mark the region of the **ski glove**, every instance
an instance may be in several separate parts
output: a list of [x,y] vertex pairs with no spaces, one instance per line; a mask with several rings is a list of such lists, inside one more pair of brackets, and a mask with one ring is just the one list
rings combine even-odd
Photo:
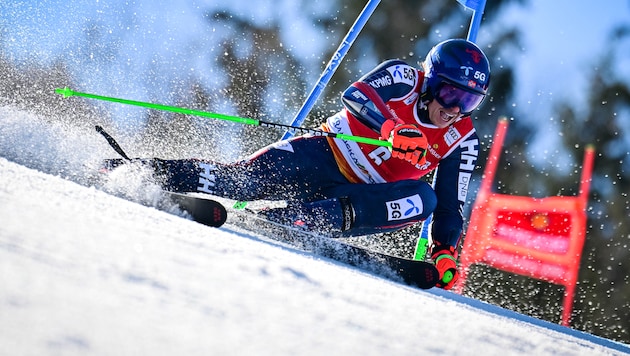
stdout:
[[426,162],[426,155],[428,144],[426,137],[417,125],[411,124],[402,124],[392,120],[388,120],[383,123],[380,132],[382,138],[388,140],[392,145],[391,149],[393,157],[405,160],[414,165],[424,165]]
[[435,286],[446,290],[450,290],[459,278],[459,274],[457,268],[457,253],[454,247],[446,245],[433,245],[431,257],[439,273],[439,281]]

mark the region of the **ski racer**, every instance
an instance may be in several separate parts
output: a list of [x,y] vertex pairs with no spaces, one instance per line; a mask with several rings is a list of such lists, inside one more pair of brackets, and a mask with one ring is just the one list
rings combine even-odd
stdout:
[[[263,211],[265,218],[319,232],[331,232],[344,236],[371,234],[398,230],[424,220],[433,213],[431,256],[442,278],[448,270],[455,275],[448,283],[438,282],[438,287],[451,289],[457,280],[457,250],[463,230],[463,209],[472,172],[476,165],[479,143],[470,115],[482,102],[487,93],[490,77],[488,58],[474,43],[461,39],[451,39],[440,43],[431,49],[420,68],[415,68],[400,60],[385,61],[347,88],[342,95],[343,108],[321,125],[324,131],[388,140],[393,144],[390,148],[319,136],[301,136],[278,142],[262,149],[243,161],[228,164],[202,159],[164,160],[152,158],[151,163],[166,190],[178,192],[201,192],[243,201],[266,200],[285,200],[286,207]],[[420,178],[437,169],[433,187]],[[109,160],[113,167],[117,160]]]

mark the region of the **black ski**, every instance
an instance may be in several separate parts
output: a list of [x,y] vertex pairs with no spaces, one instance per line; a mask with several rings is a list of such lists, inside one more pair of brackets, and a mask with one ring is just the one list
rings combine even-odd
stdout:
[[436,268],[432,263],[408,259],[370,250],[363,247],[346,243],[343,239],[326,237],[307,231],[266,220],[250,212],[240,211],[234,211],[229,215],[233,218],[230,223],[261,234],[275,240],[288,243],[296,247],[336,261],[354,266],[390,279],[402,280],[406,284],[423,289],[429,289],[435,286],[439,279],[439,274]]
[[[311,232],[279,224],[262,218],[252,213],[247,213],[243,211],[234,211],[236,218],[235,225],[257,232],[276,240],[290,243],[296,247],[311,251],[322,256],[344,263],[387,277],[401,280],[409,285],[425,289],[433,288],[439,280],[439,273],[433,264],[427,262],[412,260],[369,250],[359,246],[349,244],[340,239],[321,236]],[[202,224],[213,227],[220,227],[226,222],[228,215],[224,206],[219,202],[201,197],[169,192],[165,192],[171,201],[190,214],[193,220]],[[132,162],[113,137],[106,132],[102,127],[96,125],[96,130],[105,137],[112,148],[124,158],[115,165]]]
[[[202,224],[213,227],[219,227],[224,224],[227,219],[227,212],[224,206],[220,203],[211,199],[164,191],[170,201],[177,205],[183,210],[189,213],[193,220]],[[104,169],[110,170],[121,164],[126,164],[134,161],[128,156],[114,138],[105,131],[102,127],[97,125],[95,128],[107,141],[112,148],[124,159],[120,160],[107,160]]]
[[387,269],[391,270],[407,284],[413,286],[423,289],[429,289],[435,286],[439,280],[439,274],[435,266],[430,262],[412,260],[369,250],[365,248],[354,245],[347,244],[337,240],[331,240],[339,245],[325,253],[320,252],[320,254],[338,261],[369,270],[387,276]]
[[212,227],[220,227],[227,221],[227,209],[220,203],[214,200],[201,197],[169,192],[165,192],[170,200],[177,205],[183,210],[189,213],[192,219],[196,222]]

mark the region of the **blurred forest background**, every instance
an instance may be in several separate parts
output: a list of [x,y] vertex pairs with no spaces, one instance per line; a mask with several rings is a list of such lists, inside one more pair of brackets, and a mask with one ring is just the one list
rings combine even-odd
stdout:
[[[501,21],[502,10],[510,3],[528,6],[528,0],[488,0],[481,27],[492,26],[477,42],[490,58],[492,71],[491,95],[472,116],[483,143],[479,165],[469,197],[472,206],[497,121],[503,115],[511,120],[494,187],[500,193],[537,197],[577,194],[585,144],[595,144],[596,156],[588,209],[587,237],[582,258],[572,323],[574,328],[630,344],[630,212],[630,138],[628,130],[630,119],[630,78],[616,76],[613,62],[623,54],[617,44],[630,38],[630,22],[611,31],[607,49],[596,56],[590,70],[583,73],[589,82],[585,111],[570,102],[556,102],[552,118],[533,118],[514,103],[515,77],[511,57],[525,55],[521,41],[523,30]],[[197,15],[212,28],[221,30],[198,42],[213,49],[198,59],[208,70],[167,79],[159,69],[160,55],[155,58],[156,67],[147,67],[138,75],[148,84],[141,91],[144,97],[121,94],[125,98],[158,102],[203,110],[285,123],[289,123],[331,56],[364,6],[366,1],[328,0],[324,7],[298,0],[299,17],[310,26],[309,36],[316,35],[323,44],[321,53],[307,58],[299,55],[283,42],[283,17],[280,13],[267,22],[256,21],[217,5],[199,6]],[[81,65],[98,74],[102,67],[115,65],[117,49],[109,28],[97,19],[82,18],[83,37],[71,57],[61,56],[53,61],[15,60],[0,47],[0,104],[14,106],[39,113],[51,120],[63,121],[91,132],[95,123],[101,124],[118,136],[135,156],[187,157],[200,156],[233,159],[244,156],[281,137],[280,131],[144,110],[121,112],[113,106],[76,99],[68,101],[53,93],[53,88],[67,86],[78,90],[107,95],[129,92],[122,82],[105,92],[71,70],[73,66]],[[471,14],[454,1],[431,0],[417,1],[392,0],[380,3],[311,113],[305,126],[316,127],[329,115],[340,108],[339,94],[353,81],[384,59],[399,58],[417,64],[434,44],[447,38],[466,37]],[[464,294],[510,309],[559,323],[563,289],[558,286],[478,266],[474,269]],[[402,255],[411,253],[418,232],[416,226],[398,234],[364,242],[376,244]],[[550,130],[559,132],[561,145],[557,147],[538,147],[536,136]],[[530,156],[545,150],[546,162],[533,161]],[[187,57],[189,53],[171,53],[166,45],[161,51],[171,57]],[[0,21],[0,43],[10,41],[6,38]],[[225,147],[240,147],[235,152]]]

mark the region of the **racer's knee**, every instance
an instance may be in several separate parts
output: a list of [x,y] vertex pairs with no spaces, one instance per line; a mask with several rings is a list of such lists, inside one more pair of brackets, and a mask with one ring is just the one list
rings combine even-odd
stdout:
[[354,191],[347,195],[354,214],[353,222],[350,228],[344,231],[344,235],[359,235],[377,233],[398,230],[424,220],[435,210],[437,203],[437,198],[431,186],[425,182],[414,180],[406,180],[392,183],[365,185],[361,185],[361,191]]

